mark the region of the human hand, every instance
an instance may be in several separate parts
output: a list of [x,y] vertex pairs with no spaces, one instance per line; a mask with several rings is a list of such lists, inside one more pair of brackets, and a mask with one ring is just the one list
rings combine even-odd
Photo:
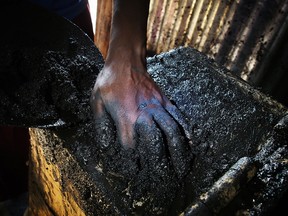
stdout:
[[[146,128],[142,135],[147,136],[154,134],[153,128],[157,127],[165,134],[165,138],[171,159],[176,173],[181,177],[189,170],[191,156],[185,135],[190,139],[188,125],[177,107],[173,105],[147,73],[145,63],[135,64],[132,63],[122,62],[106,64],[98,76],[92,94],[91,103],[95,118],[97,124],[102,122],[106,118],[108,113],[112,118],[117,128],[117,137],[124,148],[135,148],[136,139],[141,133],[140,128]],[[166,154],[162,146],[158,146],[156,151],[160,159],[162,154]],[[101,128],[98,127],[98,133],[101,133]],[[150,146],[152,142],[146,144]],[[136,125],[138,129],[136,133]]]

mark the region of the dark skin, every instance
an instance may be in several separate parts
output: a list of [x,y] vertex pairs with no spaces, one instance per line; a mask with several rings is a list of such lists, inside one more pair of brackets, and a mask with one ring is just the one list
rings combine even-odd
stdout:
[[184,140],[181,131],[185,131],[186,137],[189,137],[189,130],[185,120],[178,109],[169,100],[151,78],[147,72],[146,63],[146,35],[147,21],[149,9],[149,0],[114,0],[114,7],[110,40],[108,53],[104,67],[98,76],[92,93],[91,102],[96,121],[100,121],[105,117],[106,113],[110,114],[116,125],[119,139],[124,148],[134,148],[136,135],[135,128],[136,124],[145,124],[152,127],[156,123],[165,134],[172,161],[178,173],[185,173],[189,167],[182,163],[187,154],[187,148],[183,147],[188,144]]

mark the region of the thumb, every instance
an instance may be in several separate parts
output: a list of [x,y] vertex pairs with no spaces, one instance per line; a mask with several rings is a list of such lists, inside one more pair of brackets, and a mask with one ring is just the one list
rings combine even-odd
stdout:
[[95,140],[98,145],[102,148],[107,148],[111,142],[112,144],[116,137],[115,127],[113,121],[111,117],[106,110],[103,101],[100,96],[100,95],[96,93],[92,96],[90,101],[94,119],[95,133]]

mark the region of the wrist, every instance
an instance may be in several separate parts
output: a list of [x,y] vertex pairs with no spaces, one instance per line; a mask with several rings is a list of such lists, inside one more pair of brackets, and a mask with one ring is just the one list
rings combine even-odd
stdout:
[[140,45],[133,46],[132,44],[128,44],[122,43],[121,45],[117,46],[113,46],[109,47],[108,53],[106,58],[105,65],[116,65],[118,66],[123,65],[127,65],[125,66],[131,65],[131,67],[145,67],[146,69],[146,48],[144,45],[140,46]]

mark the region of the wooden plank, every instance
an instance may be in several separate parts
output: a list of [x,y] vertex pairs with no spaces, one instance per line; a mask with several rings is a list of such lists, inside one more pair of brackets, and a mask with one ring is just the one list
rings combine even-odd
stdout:
[[[60,165],[59,161],[55,164],[50,161],[48,155],[44,153],[44,149],[43,145],[47,144],[48,139],[43,139],[45,136],[41,130],[37,129],[30,129],[31,145],[30,158],[29,169],[30,167],[29,180],[29,204],[28,215],[43,215],[47,216],[58,215],[74,215],[81,216],[85,215],[85,214],[78,204],[75,199],[79,198],[79,191],[74,187],[72,182],[65,178],[65,175],[62,175],[60,170],[58,166]],[[58,140],[56,137],[54,141]],[[65,180],[65,184],[61,184],[64,182]]]
[[95,44],[98,48],[103,56],[104,60],[106,58],[109,45],[110,32],[112,16],[112,7],[113,3],[112,0],[98,0],[97,3],[97,10],[96,25],[96,29],[94,39]]

